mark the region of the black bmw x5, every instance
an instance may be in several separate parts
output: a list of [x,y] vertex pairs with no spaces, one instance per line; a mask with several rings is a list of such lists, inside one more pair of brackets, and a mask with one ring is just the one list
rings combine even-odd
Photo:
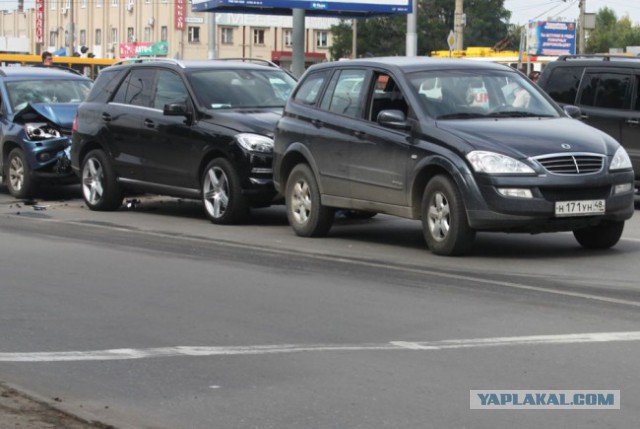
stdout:
[[207,216],[215,223],[237,223],[245,218],[251,207],[269,206],[277,197],[272,181],[273,128],[295,83],[292,77],[279,68],[242,62],[222,61],[186,61],[162,60],[130,63],[110,67],[102,71],[86,101],[80,105],[74,126],[71,156],[73,170],[81,177],[84,200],[91,210],[116,210],[121,204],[125,190],[141,191],[184,198],[202,199]]
[[[586,248],[609,248],[619,241],[626,221],[634,212],[634,176],[629,155],[612,137],[569,116],[522,74],[506,66],[471,61],[392,57],[326,63],[308,68],[290,99],[275,132],[274,179],[276,188],[285,194],[288,218],[296,234],[303,236],[322,236],[330,230],[334,208],[384,213],[422,221],[425,239],[432,252],[446,256],[470,251],[476,231],[540,232],[572,231],[579,243]],[[565,107],[573,115],[580,115],[577,106]]]

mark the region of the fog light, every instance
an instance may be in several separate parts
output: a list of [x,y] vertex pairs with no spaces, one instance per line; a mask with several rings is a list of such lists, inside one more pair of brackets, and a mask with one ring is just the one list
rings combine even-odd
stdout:
[[502,195],[506,197],[517,198],[525,198],[529,199],[533,198],[532,192],[528,189],[514,188],[498,188],[498,192]]
[[614,194],[624,193],[627,192],[631,191],[633,187],[631,183],[623,183],[625,184],[621,184],[615,185],[614,190]]
[[37,159],[42,162],[44,162],[50,160],[52,155],[50,153],[46,152],[43,152],[37,155]]

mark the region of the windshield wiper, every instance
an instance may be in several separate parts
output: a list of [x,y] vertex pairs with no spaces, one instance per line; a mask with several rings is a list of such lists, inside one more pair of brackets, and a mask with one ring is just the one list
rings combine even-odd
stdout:
[[459,119],[480,118],[485,117],[485,115],[477,113],[458,112],[460,113],[454,113],[437,116],[436,119]]
[[551,115],[540,114],[524,111],[500,111],[498,112],[494,112],[486,115],[486,117],[542,117],[551,117]]

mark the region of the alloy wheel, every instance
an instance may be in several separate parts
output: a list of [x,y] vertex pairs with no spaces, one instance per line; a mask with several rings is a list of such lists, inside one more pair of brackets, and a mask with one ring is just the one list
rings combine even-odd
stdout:
[[86,161],[82,175],[82,188],[85,199],[92,205],[97,205],[103,197],[104,191],[104,171],[102,166],[96,158],[91,158]]
[[214,218],[219,218],[223,217],[229,204],[229,181],[226,174],[220,167],[214,166],[206,174],[203,186],[204,201],[207,212]]
[[429,206],[428,215],[428,224],[429,230],[433,238],[438,241],[444,240],[447,236],[449,232],[451,219],[450,218],[450,208],[449,203],[445,195],[441,191],[434,194]]

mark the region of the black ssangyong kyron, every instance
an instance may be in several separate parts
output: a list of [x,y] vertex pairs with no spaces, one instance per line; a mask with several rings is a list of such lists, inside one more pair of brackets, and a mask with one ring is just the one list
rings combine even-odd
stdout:
[[285,196],[288,218],[296,234],[303,236],[322,236],[330,230],[335,208],[421,219],[428,248],[439,255],[458,255],[470,251],[476,231],[538,232],[571,231],[584,248],[608,248],[616,244],[634,210],[634,176],[628,153],[610,136],[575,119],[580,113],[576,106],[559,107],[521,73],[506,66],[471,61],[392,57],[325,63],[309,68],[297,85],[276,128],[274,148],[274,184]]
[[86,101],[80,105],[74,126],[71,153],[72,168],[81,177],[83,195],[87,206],[93,210],[115,210],[121,205],[125,189],[187,198],[202,199],[206,213],[212,222],[221,224],[236,223],[243,220],[251,207],[267,206],[278,199],[272,183],[272,168],[273,128],[295,83],[291,76],[277,67],[230,61],[193,61],[157,60],[112,66],[102,71]]

